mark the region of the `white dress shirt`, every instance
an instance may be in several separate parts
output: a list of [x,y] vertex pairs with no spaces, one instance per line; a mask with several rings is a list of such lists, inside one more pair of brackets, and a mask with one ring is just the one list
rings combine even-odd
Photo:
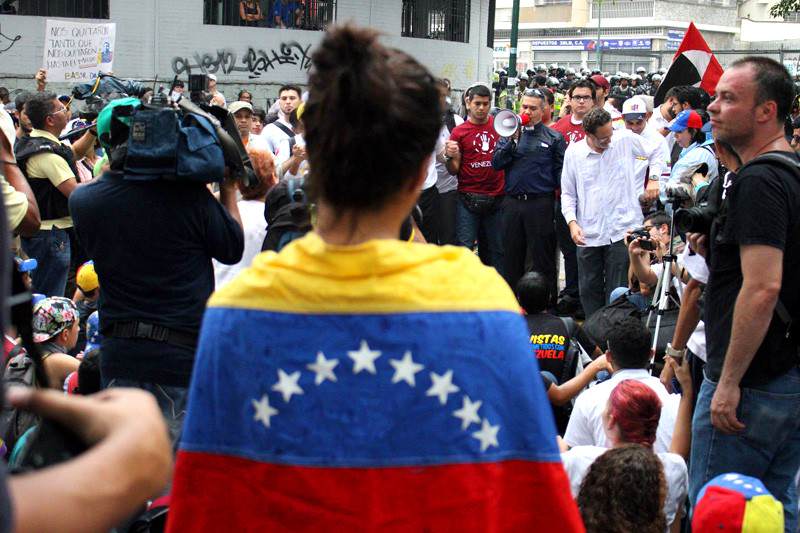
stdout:
[[565,153],[561,182],[562,196],[562,212],[567,222],[576,221],[583,231],[585,246],[592,247],[608,245],[623,239],[625,232],[641,225],[643,220],[639,197],[643,190],[643,181],[637,175],[637,159],[646,159],[651,169],[651,174],[660,175],[664,163],[659,160],[659,148],[642,137],[627,130],[614,130],[609,147],[601,153],[596,152],[588,145],[588,138],[570,144]]
[[[658,134],[662,130],[669,127],[671,125],[671,121],[663,117],[660,107],[656,107],[648,122],[648,126],[652,127]],[[675,143],[675,139],[674,132],[670,131],[665,138],[670,155]]]
[[[292,154],[278,153],[281,141],[287,140],[290,136],[273,123],[269,123],[262,131],[260,135],[265,139],[270,150],[276,157],[276,164],[281,163],[290,157]],[[280,117],[276,122],[279,122],[288,129],[293,131],[293,127],[287,122]]]
[[[660,173],[656,175],[660,183],[665,183],[669,180],[671,169],[671,153],[666,138],[648,124],[647,124],[640,135],[657,148],[658,163],[662,166]],[[637,170],[640,174],[641,182],[644,183],[644,179],[648,166],[648,160],[644,158],[637,158],[636,166]],[[655,178],[654,174],[650,174],[649,178]]]
[[612,391],[622,380],[631,379],[639,381],[653,389],[663,404],[653,450],[657,453],[669,451],[676,419],[680,395],[669,393],[657,377],[652,376],[646,369],[628,369],[616,371],[611,378],[588,389],[577,397],[563,440],[571,447],[591,445],[605,447],[610,446],[605,433],[602,417]]

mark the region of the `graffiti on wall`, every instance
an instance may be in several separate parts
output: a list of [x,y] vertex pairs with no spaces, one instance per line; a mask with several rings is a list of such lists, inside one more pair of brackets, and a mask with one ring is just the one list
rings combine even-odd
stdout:
[[12,48],[22,37],[21,35],[17,35],[14,37],[10,37],[6,35],[0,31],[0,54],[6,52]]
[[295,41],[281,43],[279,47],[268,51],[256,50],[251,47],[241,56],[235,51],[228,49],[218,50],[214,53],[204,53],[196,52],[190,57],[173,57],[172,62],[172,68],[175,75],[192,74],[218,74],[246,73],[250,79],[256,79],[268,72],[287,65],[296,67],[304,73],[311,67],[310,44],[304,47]]

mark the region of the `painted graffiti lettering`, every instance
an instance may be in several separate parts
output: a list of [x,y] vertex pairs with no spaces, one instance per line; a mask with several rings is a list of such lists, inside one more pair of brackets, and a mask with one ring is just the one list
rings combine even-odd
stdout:
[[0,54],[5,52],[11,49],[17,41],[19,41],[22,37],[21,35],[17,35],[13,37],[7,36],[0,31]]
[[201,73],[212,74],[222,73],[226,75],[239,72],[246,73],[250,79],[258,78],[263,74],[284,65],[296,66],[302,71],[306,71],[311,67],[310,44],[304,47],[296,42],[292,41],[287,43],[282,43],[277,50],[273,49],[268,52],[251,48],[241,57],[235,52],[231,50],[217,50],[216,54],[210,53],[201,54],[197,51],[191,58],[185,57],[175,57],[172,61],[172,69],[176,75]]

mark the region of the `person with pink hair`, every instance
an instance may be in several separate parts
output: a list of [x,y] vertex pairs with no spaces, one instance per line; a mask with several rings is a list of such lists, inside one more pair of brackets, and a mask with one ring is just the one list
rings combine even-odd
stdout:
[[[650,387],[639,381],[629,379],[620,382],[612,391],[603,414],[603,423],[605,432],[612,449],[632,444],[638,444],[652,451],[660,418],[662,403],[655,391]],[[667,493],[663,503],[666,524],[680,523],[680,514],[688,489],[688,471],[684,458],[673,451],[687,447],[677,443],[674,437],[671,452],[655,454],[662,463],[666,482]],[[562,441],[562,459],[569,478],[573,496],[577,499],[583,481],[595,461],[607,452],[608,448],[596,446],[576,446],[566,451]],[[680,371],[681,384],[690,379],[687,372]],[[660,498],[660,494],[654,493],[651,498]],[[625,501],[624,497],[615,501]],[[682,432],[678,432],[678,441]],[[687,385],[691,391],[690,381]]]

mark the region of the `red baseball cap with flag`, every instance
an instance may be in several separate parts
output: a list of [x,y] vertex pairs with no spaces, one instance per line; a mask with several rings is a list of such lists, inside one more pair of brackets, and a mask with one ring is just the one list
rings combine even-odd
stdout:
[[663,103],[666,92],[673,87],[685,85],[699,87],[710,95],[715,93],[716,86],[723,72],[723,68],[714,55],[700,32],[691,22],[685,35],[661,84],[654,98],[654,106]]

